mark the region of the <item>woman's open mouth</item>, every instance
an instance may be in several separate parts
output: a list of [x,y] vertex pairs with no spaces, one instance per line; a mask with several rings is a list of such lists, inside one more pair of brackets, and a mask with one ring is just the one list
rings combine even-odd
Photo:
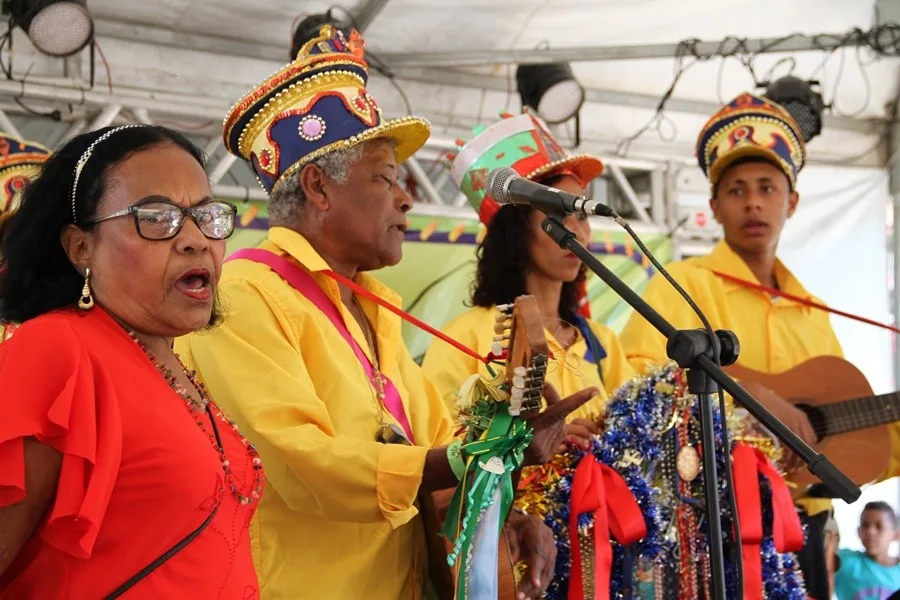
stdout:
[[176,281],[175,288],[183,294],[193,299],[200,301],[205,301],[209,300],[212,294],[211,279],[210,273],[207,269],[200,268],[187,271]]

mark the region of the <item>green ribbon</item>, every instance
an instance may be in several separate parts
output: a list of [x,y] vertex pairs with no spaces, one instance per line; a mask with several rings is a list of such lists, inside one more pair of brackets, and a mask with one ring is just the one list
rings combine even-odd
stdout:
[[[532,428],[522,418],[511,416],[508,411],[508,404],[481,400],[477,402],[475,413],[481,422],[490,421],[480,435],[475,431],[470,431],[461,451],[467,462],[466,472],[456,489],[448,509],[443,532],[455,545],[447,558],[449,565],[453,566],[459,561],[457,581],[457,600],[466,600],[468,596],[468,568],[473,551],[472,543],[486,509],[490,506],[496,491],[500,490],[500,528],[495,534],[499,537],[514,500],[512,473],[520,468],[524,460],[524,453],[531,441],[533,434]],[[493,458],[501,460],[504,473],[494,473],[483,467]]]

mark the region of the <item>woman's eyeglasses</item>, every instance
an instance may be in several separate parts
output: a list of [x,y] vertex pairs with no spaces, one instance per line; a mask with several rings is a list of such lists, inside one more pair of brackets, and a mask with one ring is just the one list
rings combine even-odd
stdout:
[[179,233],[187,217],[191,217],[205,237],[215,240],[227,239],[234,232],[237,207],[229,202],[217,201],[206,202],[192,207],[184,208],[173,203],[156,200],[147,200],[139,203],[107,216],[92,220],[89,224],[95,224],[111,219],[132,215],[138,232],[142,238],[150,240],[164,240],[173,238]]

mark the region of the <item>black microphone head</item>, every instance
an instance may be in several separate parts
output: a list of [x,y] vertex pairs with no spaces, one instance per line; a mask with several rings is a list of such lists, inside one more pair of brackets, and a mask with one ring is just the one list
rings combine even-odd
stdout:
[[506,186],[513,180],[521,177],[514,169],[507,167],[503,167],[492,170],[487,177],[486,185],[489,196],[501,205],[511,203],[506,188]]

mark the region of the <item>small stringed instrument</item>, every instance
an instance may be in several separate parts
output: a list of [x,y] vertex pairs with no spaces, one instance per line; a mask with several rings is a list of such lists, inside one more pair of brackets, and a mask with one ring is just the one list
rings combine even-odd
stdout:
[[[830,461],[859,486],[876,480],[886,472],[890,458],[890,442],[887,424],[900,420],[900,392],[874,395],[866,378],[855,366],[841,358],[825,356],[811,359],[785,372],[774,375],[764,374],[735,364],[724,369],[732,376],[740,380],[753,381],[770,389],[805,412],[819,440],[817,450],[826,455]],[[809,486],[822,482],[805,468],[789,475],[791,480],[798,485],[793,497],[803,496]]]
[[[532,296],[519,296],[512,305],[497,306],[500,311],[494,331],[494,355],[503,351],[506,356],[505,383],[509,388],[511,409],[518,410],[520,418],[540,413],[543,386],[548,363],[549,349],[544,333],[543,321],[536,299]],[[428,494],[419,497],[425,526],[429,559],[429,576],[435,592],[440,600],[453,600],[456,586],[456,568],[448,566],[447,556],[453,545],[440,534],[454,489]],[[508,551],[509,547],[508,541],[502,539],[499,545],[499,600],[512,600],[517,596],[513,561]]]

